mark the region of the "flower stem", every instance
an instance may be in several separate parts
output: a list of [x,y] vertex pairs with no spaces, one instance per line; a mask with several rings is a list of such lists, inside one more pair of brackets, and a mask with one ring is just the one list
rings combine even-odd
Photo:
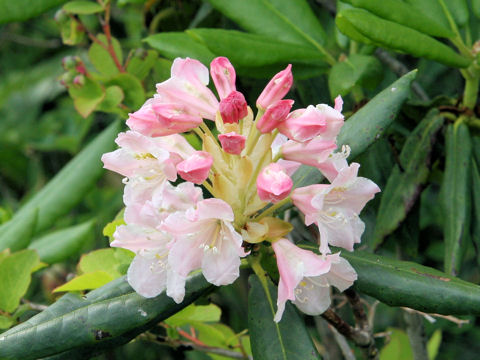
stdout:
[[468,75],[469,76],[465,78],[465,87],[464,92],[463,105],[468,108],[473,110],[476,104],[477,100],[479,84],[479,78],[478,76],[474,76]]
[[257,221],[258,221],[267,216],[273,213],[280,208],[285,205],[291,202],[292,201],[290,197],[288,197],[280,201],[268,208],[263,212],[255,218],[252,220]]

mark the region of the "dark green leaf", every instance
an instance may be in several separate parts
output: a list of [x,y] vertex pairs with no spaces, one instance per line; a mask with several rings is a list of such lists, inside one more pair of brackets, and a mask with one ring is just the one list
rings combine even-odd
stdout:
[[[337,142],[340,148],[343,145],[349,145],[351,149],[350,159],[353,159],[365,151],[367,147],[382,135],[385,130],[394,120],[403,103],[407,98],[410,92],[410,85],[416,75],[416,70],[403,76],[377,95],[363,107],[346,121],[339,134]],[[303,166],[294,174],[295,187],[304,186],[317,183],[322,180],[322,176],[318,170],[307,166]]]
[[209,65],[211,61],[216,57],[205,45],[199,43],[183,32],[168,32],[148,36],[148,37],[143,40],[148,43],[153,48],[159,51],[164,56],[170,59],[173,59],[177,57],[189,57],[197,59],[205,65]]
[[16,21],[23,21],[33,17],[35,17],[45,12],[50,9],[62,4],[68,0],[38,0],[34,1],[28,0],[19,0],[15,1],[7,0],[0,0],[0,24]]
[[419,31],[420,32],[434,36],[450,38],[456,35],[447,27],[445,27],[430,17],[421,13],[414,7],[402,1],[396,0],[344,0],[344,1],[353,5],[356,7],[365,9],[381,18],[394,22]]
[[433,20],[441,24],[445,28],[449,28],[450,30],[450,25],[440,4],[439,0],[406,0],[406,4],[407,3],[416,9],[416,12],[419,12],[426,16],[428,16]]
[[215,8],[236,22],[244,29],[250,32],[264,35],[276,38],[283,41],[300,43],[312,45],[317,44],[322,44],[326,38],[323,28],[305,0],[298,0],[294,1],[286,0],[229,0],[228,2],[221,0],[208,0]]
[[480,0],[472,0],[472,8],[473,12],[477,18],[480,18]]
[[[466,67],[471,64],[471,60],[460,55],[451,48],[429,36],[407,27],[378,17],[364,10],[363,9],[345,9],[337,15],[337,25],[343,33],[357,40],[362,41],[356,34],[357,33],[370,40],[365,43],[371,43],[397,51],[407,53],[419,57],[423,57],[440,62],[447,65],[455,67]],[[356,32],[351,33],[352,28]]]
[[355,85],[360,85],[365,87],[374,88],[379,82],[383,74],[381,63],[375,57],[365,55],[353,54],[344,60],[345,61],[338,62],[331,68],[328,80],[329,88],[332,99],[339,95],[346,96]]
[[[472,195],[472,215],[471,224],[472,228],[471,230],[472,238],[478,249],[480,245],[480,137],[472,137],[472,141],[474,157],[473,157],[471,162],[472,188],[471,197]],[[480,264],[480,256],[478,260]]]
[[100,134],[73,159],[42,189],[38,192],[27,202],[22,207],[15,215],[13,219],[6,223],[0,226],[0,244],[4,243],[8,233],[8,227],[14,226],[15,221],[22,221],[30,216],[33,210],[38,208],[38,217],[34,233],[37,233],[48,228],[60,217],[68,212],[74,206],[82,200],[87,192],[95,182],[104,172],[100,158],[103,153],[110,151],[114,148],[114,140],[120,130],[120,122],[117,121],[112,124]]
[[442,0],[445,4],[453,17],[457,25],[461,27],[465,26],[467,24],[469,16],[469,11],[468,7],[467,0],[458,0],[454,1]]
[[64,261],[73,256],[77,255],[78,253],[86,243],[90,243],[93,239],[93,235],[94,221],[88,221],[81,224],[77,225],[50,233],[35,240],[30,244],[29,248],[36,250],[40,257],[40,260],[49,264],[58,263]]
[[251,67],[262,66],[280,63],[286,63],[300,61],[312,61],[316,64],[325,61],[325,56],[316,50],[306,46],[284,42],[274,38],[232,30],[216,29],[193,29],[186,32],[188,34],[202,43],[214,54],[220,56],[226,56],[236,66],[246,66]]
[[142,81],[146,77],[155,64],[158,58],[157,52],[153,50],[146,51],[142,49],[141,54],[133,56],[128,63],[127,72],[133,75]]
[[99,4],[95,2],[89,1],[84,1],[78,0],[80,1],[71,1],[67,3],[63,6],[63,10],[64,10],[69,13],[83,15],[93,14],[96,13],[101,12],[105,9]]
[[420,193],[420,186],[426,182],[429,172],[429,164],[430,156],[437,132],[441,129],[444,119],[439,114],[438,110],[432,109],[409,136],[406,141],[399,158],[399,165],[395,166],[389,178],[382,195],[377,217],[373,246],[376,247],[383,242],[384,238],[393,232],[405,218]]
[[0,262],[0,310],[12,313],[19,305],[21,297],[25,295],[31,280],[31,272],[39,263],[39,258],[34,250],[23,250],[3,258]]
[[75,294],[67,294],[44,311],[25,322],[0,335],[0,359],[35,359],[59,354],[73,349],[84,358],[89,358],[92,351],[96,351],[128,342],[139,334],[187,306],[211,288],[202,275],[198,274],[187,280],[185,300],[181,304],[177,304],[164,293],[154,298],[147,299],[139,295],[126,283],[125,278],[118,279],[82,297]]
[[105,86],[111,86],[115,85],[120,87],[123,91],[125,97],[124,100],[124,104],[134,111],[141,107],[146,100],[145,96],[145,92],[142,84],[139,79],[132,75],[128,73],[119,73],[105,82]]
[[470,178],[469,173],[470,169],[471,149],[471,144],[469,131],[467,125],[460,121],[448,127],[446,137],[446,159],[441,198],[443,207],[444,225],[445,253],[444,262],[445,272],[455,275],[460,269],[462,254],[462,248],[465,244],[466,238],[468,232],[470,212],[469,183]]
[[38,208],[30,208],[28,212],[26,211],[23,216],[14,218],[8,222],[8,226],[2,224],[0,228],[2,231],[0,237],[0,251],[7,249],[7,248],[13,251],[21,250],[28,246],[34,234],[38,216]]
[[293,359],[318,359],[319,356],[302,319],[295,310],[294,305],[287,303],[283,315],[282,320],[278,323],[274,322],[273,319],[276,309],[277,289],[267,277],[266,279],[268,286],[268,290],[263,287],[259,279],[256,275],[251,275],[249,278],[250,289],[248,299],[249,306],[248,311],[249,334],[250,334],[253,356],[255,360],[284,359],[282,360]]

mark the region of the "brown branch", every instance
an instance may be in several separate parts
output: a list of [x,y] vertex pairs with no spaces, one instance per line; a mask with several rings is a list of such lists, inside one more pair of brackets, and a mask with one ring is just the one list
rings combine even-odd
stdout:
[[365,347],[369,346],[370,342],[370,338],[369,334],[363,331],[355,329],[347,323],[336,313],[331,309],[327,309],[321,316],[328,322],[333,326],[343,335],[347,338],[353,341],[356,345],[361,347]]
[[107,50],[111,56],[115,64],[121,73],[126,71],[120,62],[113,46],[110,25],[111,4],[111,0],[107,0],[105,4],[105,14],[104,21],[102,24],[103,29],[106,37],[107,43]]

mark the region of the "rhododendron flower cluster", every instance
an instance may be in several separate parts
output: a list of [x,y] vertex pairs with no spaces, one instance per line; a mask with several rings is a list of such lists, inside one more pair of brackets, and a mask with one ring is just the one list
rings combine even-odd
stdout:
[[[124,176],[125,225],[117,226],[111,246],[132,250],[136,255],[127,272],[128,283],[140,294],[151,298],[164,291],[178,303],[184,299],[186,279],[191,272],[201,270],[206,280],[217,286],[230,284],[238,278],[241,259],[251,253],[252,245],[268,241],[273,246],[264,248],[266,253],[276,257],[280,277],[275,321],[280,321],[287,300],[291,300],[303,312],[314,315],[322,313],[330,304],[330,285],[342,291],[352,285],[356,278],[356,272],[339,253],[331,254],[330,246],[342,247],[350,252],[360,240],[365,227],[359,216],[360,211],[379,189],[372,181],[358,176],[359,164],[347,164],[348,146],[337,152],[336,138],[344,122],[341,97],[336,98],[334,107],[322,104],[292,111],[294,100],[284,99],[293,84],[291,65],[273,77],[258,98],[255,118],[242,93],[236,90],[236,72],[227,58],[219,57],[211,62],[210,71],[219,99],[209,87],[209,71],[202,63],[192,59],[175,59],[169,79],[157,85],[157,93],[127,119],[128,131],[117,136],[119,149],[103,156],[104,167]],[[274,217],[275,211],[292,202],[304,216],[306,225],[316,224],[320,233],[319,253],[301,248],[286,238],[293,227],[281,218]],[[294,188],[293,175],[302,164],[318,168],[330,183]],[[202,142],[202,149],[195,149],[181,133],[195,134]]]

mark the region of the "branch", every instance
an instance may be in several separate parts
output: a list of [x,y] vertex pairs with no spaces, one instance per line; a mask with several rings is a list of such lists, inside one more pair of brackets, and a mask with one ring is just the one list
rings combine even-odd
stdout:
[[427,341],[422,317],[418,313],[405,311],[404,316],[407,326],[407,332],[412,349],[414,360],[428,360],[429,358],[427,350]]
[[355,329],[347,323],[336,313],[331,309],[327,309],[321,316],[339,331],[343,335],[347,338],[353,341],[357,346],[364,347],[368,347],[370,343],[370,338],[369,334],[363,331]]
[[103,23],[102,21],[102,25],[107,41],[107,49],[113,60],[120,72],[125,72],[124,68],[120,62],[116,54],[113,46],[110,25],[111,2],[112,1],[108,0],[107,0],[105,4],[105,15]]

